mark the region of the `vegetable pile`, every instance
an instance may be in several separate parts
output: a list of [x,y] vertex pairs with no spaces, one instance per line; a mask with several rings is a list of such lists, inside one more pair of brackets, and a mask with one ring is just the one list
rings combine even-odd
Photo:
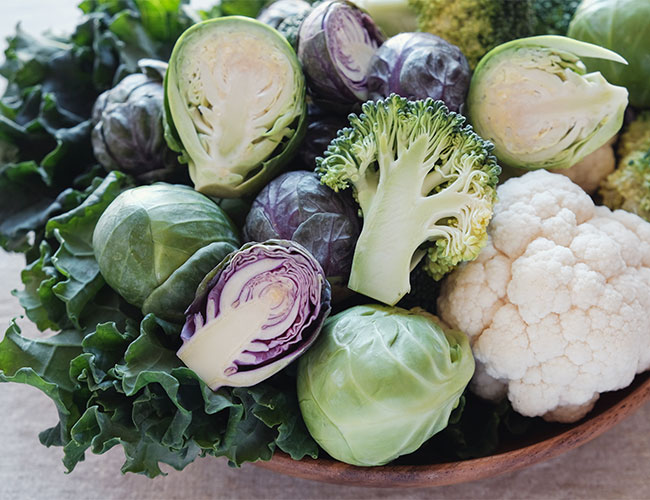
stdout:
[[0,71],[9,84],[0,101],[0,243],[4,249],[25,253],[24,288],[15,292],[29,320],[47,335],[24,338],[15,319],[0,343],[0,381],[25,383],[40,389],[55,402],[60,421],[39,435],[44,446],[62,446],[65,466],[72,471],[88,450],[100,454],[120,444],[126,457],[122,470],[156,477],[163,463],[180,470],[200,456],[225,456],[233,467],[285,452],[295,459],[327,455],[350,464],[429,463],[490,455],[506,440],[548,422],[575,422],[588,414],[601,394],[628,386],[636,374],[650,369],[650,329],[645,318],[650,302],[650,112],[648,17],[644,0],[563,2],[544,0],[378,1],[226,0],[199,12],[182,0],[84,0],[79,25],[69,37],[31,36],[17,28]]

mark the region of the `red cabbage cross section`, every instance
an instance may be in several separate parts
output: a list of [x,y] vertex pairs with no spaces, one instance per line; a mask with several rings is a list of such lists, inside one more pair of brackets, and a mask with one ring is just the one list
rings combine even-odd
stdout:
[[251,386],[275,374],[304,352],[315,340],[330,309],[331,291],[321,266],[307,250],[298,244],[285,240],[270,240],[263,243],[248,244],[231,254],[210,273],[199,287],[196,298],[186,312],[186,321],[181,334],[183,345],[177,354],[188,367],[192,369],[213,389],[223,386]]

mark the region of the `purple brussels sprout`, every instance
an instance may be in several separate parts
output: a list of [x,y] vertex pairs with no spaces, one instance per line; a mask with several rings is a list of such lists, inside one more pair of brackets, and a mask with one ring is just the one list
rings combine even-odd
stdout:
[[314,8],[301,24],[298,37],[298,56],[303,67],[311,94],[317,99],[328,102],[350,105],[366,101],[368,97],[367,80],[366,74],[373,55],[385,38],[370,16],[351,2],[340,0],[322,2]]
[[412,100],[431,98],[444,101],[447,107],[452,111],[459,112],[467,96],[471,75],[469,64],[460,49],[434,34],[421,32],[399,34],[387,40],[376,52],[370,64],[367,77],[369,97],[374,100],[385,98],[394,93]]
[[107,171],[118,170],[132,175],[141,183],[150,183],[157,180],[184,181],[184,170],[178,167],[177,154],[168,147],[164,139],[163,112],[164,91],[163,80],[167,64],[161,61],[144,59],[139,61],[139,66],[142,73],[135,73],[127,76],[113,88],[102,93],[94,104],[92,117],[93,127],[91,138],[94,154],[98,161]]
[[223,386],[236,387],[248,387],[263,381],[285,367],[309,348],[316,339],[331,308],[331,290],[320,265],[306,249],[294,242],[282,240],[270,240],[263,243],[250,243],[229,255],[207,275],[197,289],[195,300],[186,311],[186,322],[181,333],[183,344],[176,355],[213,390]]
[[259,194],[253,203],[244,227],[244,241],[263,241],[269,239],[283,239],[295,241],[306,248],[320,263],[332,287],[332,292],[336,301],[344,297],[356,243],[360,232],[361,226],[356,207],[349,193],[345,192],[337,193],[321,183],[315,173],[304,171],[292,171],[284,174],[271,181]]

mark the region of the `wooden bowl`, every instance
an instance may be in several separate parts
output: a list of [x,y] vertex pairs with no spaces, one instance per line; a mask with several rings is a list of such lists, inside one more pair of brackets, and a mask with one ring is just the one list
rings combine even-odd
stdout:
[[270,462],[256,462],[257,466],[295,477],[332,483],[374,487],[419,487],[449,485],[486,478],[525,467],[556,456],[579,446],[597,437],[642,406],[645,402],[650,401],[650,371],[637,376],[630,387],[619,391],[603,394],[592,411],[582,420],[574,424],[555,424],[543,425],[529,433],[517,443],[506,443],[493,455],[487,457],[455,462],[420,465],[389,465],[374,467],[361,467],[345,464],[329,458],[294,460],[282,452],[276,452]]

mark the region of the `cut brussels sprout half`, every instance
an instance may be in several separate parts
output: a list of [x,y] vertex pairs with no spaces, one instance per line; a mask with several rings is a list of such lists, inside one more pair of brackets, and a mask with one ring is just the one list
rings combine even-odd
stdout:
[[543,168],[569,168],[607,142],[621,127],[627,102],[627,89],[609,84],[600,73],[587,73],[581,57],[605,59],[625,64],[625,60],[616,53],[597,46],[559,36],[540,36],[515,40],[499,46],[488,53],[477,66],[471,81],[468,99],[469,118],[477,133],[495,144],[494,153],[500,162],[508,166],[532,169]]
[[237,197],[255,193],[289,160],[299,144],[304,129],[306,111],[304,78],[296,55],[286,40],[273,29],[253,19],[233,16],[202,22],[188,29],[178,40],[171,56],[165,82],[166,138],[171,148],[181,153],[181,161],[188,163],[190,176],[198,191],[218,197]]

